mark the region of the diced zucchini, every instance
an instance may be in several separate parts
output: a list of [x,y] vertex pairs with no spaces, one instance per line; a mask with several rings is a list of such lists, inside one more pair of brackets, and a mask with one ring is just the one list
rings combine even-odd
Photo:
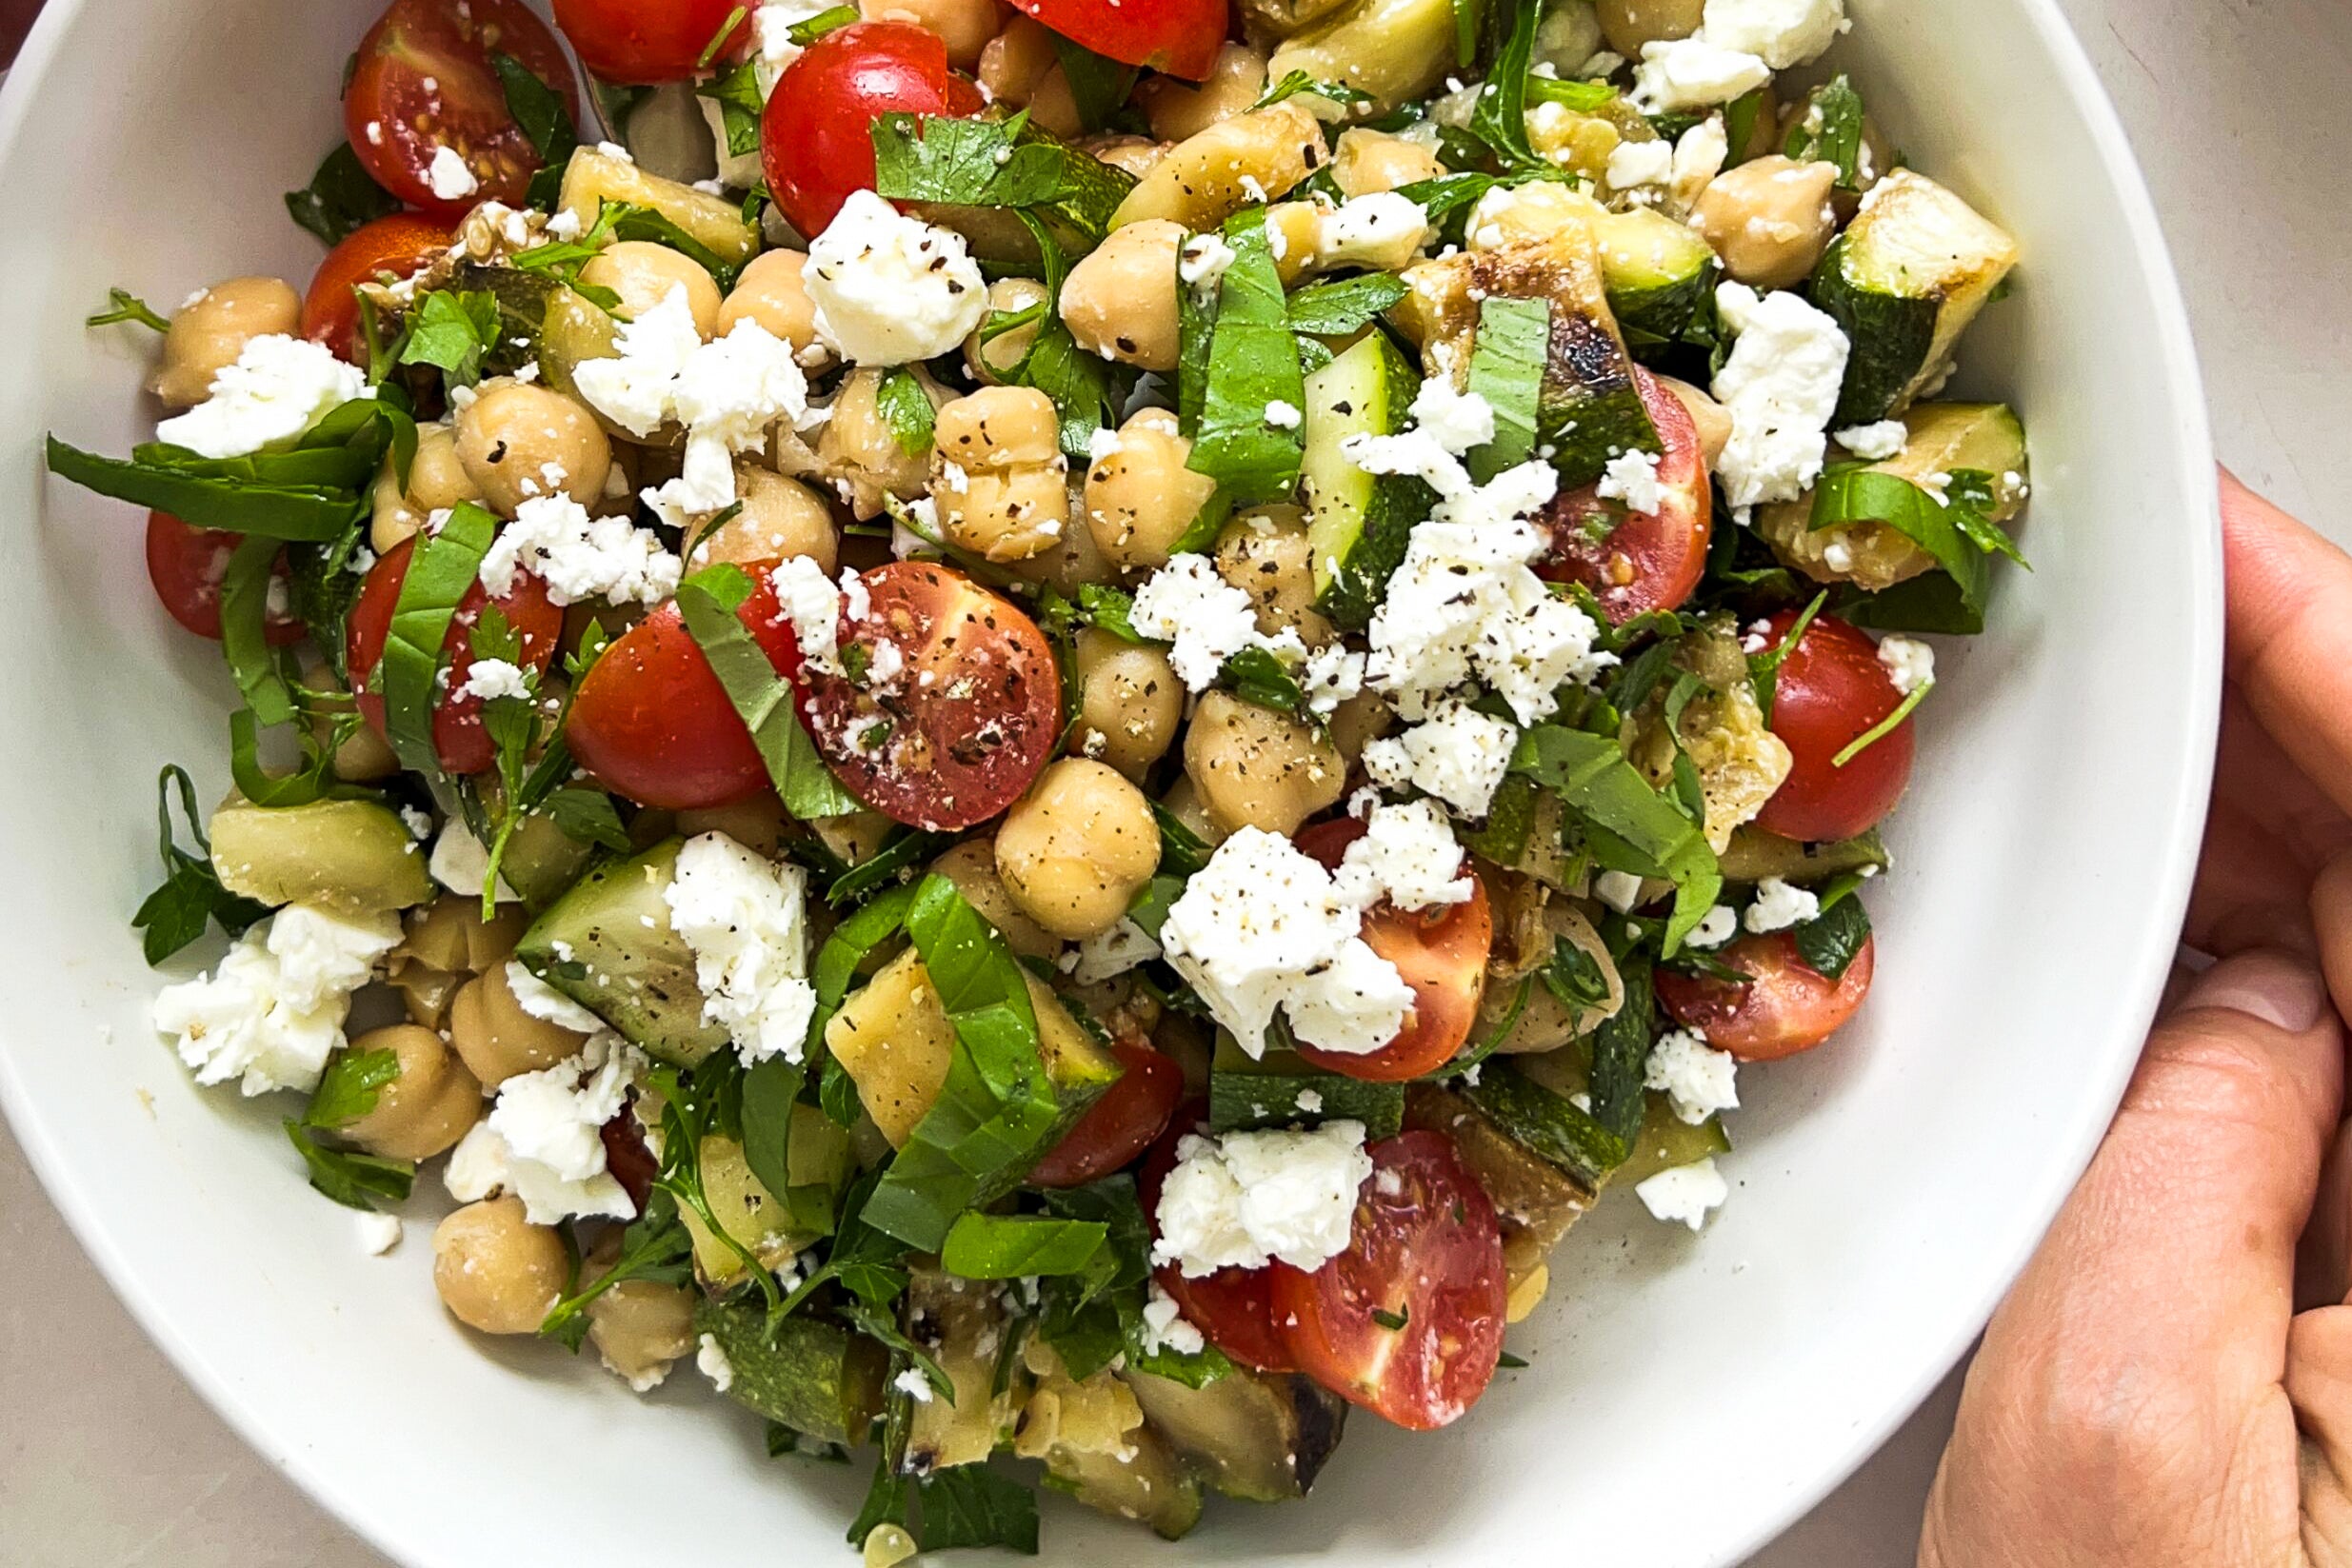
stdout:
[[1213,230],[1246,206],[1279,198],[1321,168],[1328,157],[1319,122],[1295,98],[1220,120],[1169,149],[1125,195],[1109,220],[1111,228],[1156,218],[1174,221],[1196,232]]
[[1022,1360],[1037,1379],[1023,1407],[1012,1446],[1017,1456],[1045,1461],[1048,1483],[1101,1512],[1146,1523],[1166,1538],[1179,1538],[1197,1523],[1201,1509],[1201,1486],[1162,1438],[1147,1427],[1135,1393],[1106,1369],[1075,1380],[1048,1344],[1034,1335],[1026,1341]]
[[1521,1070],[1516,1062],[1491,1059],[1483,1065],[1476,1083],[1462,1081],[1457,1092],[1484,1114],[1504,1136],[1591,1190],[1597,1190],[1624,1157],[1621,1141],[1566,1098]]
[[1353,434],[1390,434],[1403,427],[1421,379],[1385,335],[1375,330],[1306,380],[1301,468],[1318,609],[1344,628],[1364,628],[1404,557],[1411,529],[1427,515],[1436,496],[1426,484],[1413,476],[1367,474],[1341,452],[1342,443]]
[[1282,42],[1268,62],[1266,80],[1277,83],[1293,70],[1304,70],[1310,79],[1350,87],[1370,95],[1373,102],[1357,107],[1366,117],[1384,114],[1432,90],[1454,65],[1455,0],[1360,0]]
[[693,1327],[698,1335],[710,1335],[733,1367],[728,1395],[767,1419],[815,1439],[853,1445],[863,1441],[881,1406],[887,1357],[880,1345],[803,1310],[782,1320],[771,1337],[767,1330],[765,1309],[756,1296],[732,1301],[702,1300],[694,1309]]
[[703,1021],[704,1002],[692,952],[671,925],[665,893],[674,879],[680,841],[673,837],[629,859],[597,868],[587,875],[532,923],[514,954],[536,976],[591,1011],[659,1061],[690,1067],[728,1042],[725,1030]]
[[[706,1198],[722,1229],[771,1270],[786,1263],[829,1230],[830,1200],[797,1205],[787,1197],[772,1193],[752,1171],[739,1141],[713,1133],[703,1140],[699,1152],[701,1180]],[[794,1193],[829,1195],[847,1183],[853,1164],[848,1135],[815,1106],[795,1103],[787,1160]],[[725,1288],[745,1277],[743,1257],[707,1227],[692,1208],[682,1208],[681,1217],[692,1239],[697,1274],[708,1284]]]
[[745,222],[738,203],[648,172],[634,163],[583,145],[573,152],[565,172],[560,193],[561,209],[576,214],[584,229],[593,227],[604,201],[609,200],[652,208],[732,267],[746,263],[761,248],[757,227]]
[[1465,1095],[1432,1084],[1415,1084],[1407,1098],[1406,1125],[1446,1133],[1507,1225],[1531,1237],[1541,1249],[1553,1246],[1594,1202],[1596,1187],[1535,1153],[1512,1137]]
[[[577,398],[574,374],[579,364],[618,355],[617,325],[609,314],[568,288],[558,288],[546,296],[538,343],[538,361],[548,384]],[[620,431],[621,427],[600,415],[608,431]]]
[[579,878],[595,855],[595,846],[572,839],[545,812],[530,812],[521,818],[508,841],[500,864],[500,875],[532,909],[544,909],[569,888]]
[[955,1386],[955,1399],[935,1399],[913,1405],[904,1465],[907,1473],[923,1477],[942,1468],[983,1462],[1009,1439],[1027,1393],[1026,1378],[1017,1365],[1001,1392],[997,1388],[998,1368],[1007,1350],[1007,1320],[999,1287],[989,1282],[959,1280],[934,1268],[914,1268],[907,1302],[907,1331],[930,1352]]
[[[1216,1131],[1247,1130],[1343,1119],[1365,1122],[1368,1141],[1391,1136],[1402,1126],[1405,1096],[1403,1084],[1373,1082],[1318,1071],[1293,1051],[1272,1048],[1254,1061],[1222,1029],[1217,1036],[1209,1086],[1211,1125]],[[1298,1097],[1308,1092],[1318,1097],[1315,1112],[1303,1112]]]
[[234,799],[218,808],[209,825],[212,868],[226,891],[273,905],[301,902],[324,903],[349,912],[378,913],[422,903],[433,895],[423,847],[395,812],[374,802],[329,798],[290,806],[264,807]]
[[1721,266],[1710,246],[1694,229],[1651,208],[1636,208],[1592,220],[1610,308],[1629,343],[1677,342],[1710,298],[1721,276]]
[[1884,867],[1891,863],[1876,828],[1853,839],[1809,844],[1772,834],[1750,824],[1738,829],[1719,862],[1724,879],[1735,883],[1753,883],[1773,877],[1797,885],[1812,885],[1841,874],[1873,865]]
[[1147,1422],[1217,1493],[1239,1499],[1271,1502],[1305,1497],[1342,1439],[1348,1406],[1306,1377],[1293,1373],[1262,1373],[1238,1365],[1197,1390],[1178,1381],[1130,1370],[1121,1374],[1140,1403]]
[[1666,1096],[1652,1092],[1645,1097],[1644,1119],[1626,1161],[1611,1174],[1611,1181],[1628,1188],[1664,1170],[1676,1168],[1728,1152],[1732,1145],[1719,1117],[1711,1117],[1696,1126],[1684,1121],[1672,1110]]
[[1872,189],[1852,224],[1824,255],[1812,281],[1812,297],[1845,331],[1852,347],[1835,425],[1844,427],[1876,422],[1906,407],[1947,365],[1958,338],[2018,262],[2019,249],[2010,236],[1940,184],[1906,169],[1894,171]]

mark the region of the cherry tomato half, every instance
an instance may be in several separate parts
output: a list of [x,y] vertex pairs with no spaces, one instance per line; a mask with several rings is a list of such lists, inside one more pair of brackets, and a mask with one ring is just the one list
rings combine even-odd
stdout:
[[1745,983],[1659,969],[1653,985],[1660,1002],[1681,1024],[1703,1031],[1711,1044],[1744,1061],[1774,1061],[1820,1045],[1853,1015],[1867,995],[1875,965],[1875,937],[1866,940],[1839,981],[1832,982],[1804,963],[1789,932],[1778,932],[1744,939],[1720,954],[1721,962],[1752,977]]
[[[150,511],[146,532],[145,554],[149,579],[161,602],[175,621],[190,632],[215,640],[221,639],[220,590],[230,558],[245,537],[234,532],[199,528],[163,511]],[[288,645],[304,636],[304,626],[288,612],[274,607],[265,610],[265,635],[270,645]],[[285,569],[282,557],[274,572],[275,586],[284,583]]]
[[[1466,1039],[1477,1015],[1493,938],[1492,909],[1483,881],[1470,871],[1474,893],[1467,902],[1405,912],[1385,902],[1365,912],[1360,935],[1375,953],[1393,963],[1416,997],[1399,1036],[1375,1052],[1360,1055],[1299,1046],[1299,1054],[1321,1069],[1373,1082],[1405,1082],[1424,1076],[1452,1059]],[[1366,831],[1362,821],[1343,817],[1304,829],[1296,838],[1299,850],[1336,870],[1350,844]]]
[[630,1102],[600,1127],[600,1140],[606,1152],[608,1170],[629,1197],[638,1213],[643,1214],[652,1182],[659,1172],[659,1162],[649,1148],[634,1108],[633,1091]]
[[[649,613],[605,652],[579,685],[566,727],[567,744],[577,761],[608,788],[644,805],[674,810],[708,808],[730,804],[765,790],[770,782],[758,747],[672,602]],[[803,662],[796,635],[775,594],[767,563],[746,567],[755,586],[736,613],[781,676],[798,682]]]
[[1168,1124],[1185,1092],[1183,1069],[1171,1059],[1146,1043],[1120,1042],[1108,1048],[1123,1069],[1122,1075],[1028,1173],[1026,1184],[1042,1187],[1067,1187],[1085,1184],[1123,1168],[1154,1142]]
[[[394,0],[361,42],[343,103],[348,138],[358,159],[381,187],[409,205],[453,219],[486,199],[522,206],[530,177],[542,164],[537,149],[508,109],[505,88],[489,61],[491,50],[513,57],[556,91],[575,119],[577,105],[570,64],[549,30],[520,0]],[[475,188],[450,197],[437,194],[429,171],[444,148],[461,159]]]
[[[627,85],[656,85],[690,79],[706,56],[715,63],[734,53],[750,34],[747,10],[738,16],[738,0],[553,0],[554,18],[590,74],[604,81]],[[724,44],[713,46],[723,27],[730,29]]]
[[326,345],[350,364],[366,365],[366,347],[360,340],[360,312],[354,286],[385,275],[396,280],[413,274],[449,248],[453,232],[445,226],[415,214],[398,212],[367,224],[333,248],[322,261],[306,297],[301,317],[302,335]]
[[[1273,1319],[1271,1273],[1266,1269],[1224,1268],[1203,1277],[1186,1279],[1175,1264],[1155,1265],[1154,1280],[1178,1305],[1182,1316],[1227,1357],[1260,1371],[1279,1373],[1298,1370]],[[1197,1098],[1180,1108],[1138,1175],[1139,1195],[1155,1241],[1158,1234],[1157,1210],[1161,1187],[1177,1161],[1176,1146],[1185,1136],[1206,1129],[1207,1102]]]
[[1612,624],[1621,625],[1648,610],[1676,608],[1689,598],[1703,575],[1710,542],[1712,492],[1695,424],[1682,400],[1647,371],[1635,367],[1636,382],[1664,448],[1656,471],[1663,500],[1656,513],[1633,513],[1623,500],[1603,500],[1595,485],[1558,496],[1540,514],[1553,536],[1553,554],[1535,569],[1553,581],[1582,583],[1594,591]]
[[1226,0],[1011,0],[1016,9],[1097,53],[1126,64],[1150,67],[1177,76],[1199,80],[1208,75],[1228,29]]
[[[1759,828],[1804,842],[1839,841],[1866,831],[1892,811],[1906,786],[1914,759],[1914,726],[1909,718],[1840,766],[1833,761],[1839,753],[1889,716],[1903,698],[1866,633],[1825,614],[1815,618],[1779,669],[1770,726],[1791,751],[1791,771],[1756,817]],[[1769,620],[1766,647],[1779,647],[1798,615],[1785,610]]]
[[793,227],[810,239],[822,232],[852,191],[873,188],[877,172],[870,128],[877,115],[887,112],[959,117],[978,114],[985,103],[972,84],[949,71],[946,44],[939,34],[908,22],[855,23],[823,35],[786,69],[763,113],[763,166],[774,199]]
[[1050,645],[1032,620],[1009,602],[951,569],[922,561],[885,564],[862,574],[870,605],[863,619],[843,621],[843,659],[864,658],[867,682],[810,672],[807,710],[817,747],[848,789],[870,806],[897,821],[933,831],[957,831],[995,816],[1025,793],[1050,756],[1061,731],[1061,682]]
[[1367,1147],[1377,1174],[1359,1190],[1349,1248],[1310,1274],[1279,1262],[1270,1265],[1274,1320],[1299,1368],[1336,1394],[1401,1426],[1423,1431],[1458,1419],[1485,1390],[1497,1367],[1505,1324],[1506,1282],[1499,1219],[1486,1194],[1443,1132],[1413,1129]]
[[[495,748],[481,722],[481,699],[462,690],[473,663],[469,632],[490,600],[478,581],[460,603],[445,640],[447,679],[433,716],[432,733],[443,769],[453,775],[472,774],[492,765]],[[348,665],[360,714],[380,738],[387,734],[384,698],[365,688],[381,659],[399,595],[416,545],[410,538],[385,553],[370,570],[349,615],[347,637]],[[563,615],[537,576],[520,572],[511,590],[494,602],[521,639],[522,665],[544,671],[562,633]]]

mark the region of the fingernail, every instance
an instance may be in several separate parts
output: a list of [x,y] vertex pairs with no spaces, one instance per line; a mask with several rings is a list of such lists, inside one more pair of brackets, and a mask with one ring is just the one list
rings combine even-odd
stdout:
[[2293,1033],[2307,1031],[2318,1022],[2329,1000],[2322,976],[2308,965],[2281,954],[2255,951],[2219,962],[2190,986],[2179,1004],[2184,1009],[2217,1008],[2240,1012]]

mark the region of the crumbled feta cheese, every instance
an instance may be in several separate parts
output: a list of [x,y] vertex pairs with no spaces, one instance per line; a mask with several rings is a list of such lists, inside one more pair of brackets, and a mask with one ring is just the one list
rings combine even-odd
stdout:
[[447,144],[437,145],[425,174],[427,186],[435,198],[442,201],[457,201],[473,194],[479,189],[479,182],[462,155]]
[[1087,459],[1089,466],[1102,463],[1105,459],[1117,454],[1124,449],[1121,436],[1117,430],[1106,425],[1096,427],[1088,437]]
[[1758,56],[1775,71],[1809,63],[1827,50],[1840,33],[1844,18],[1843,0],[1705,0],[1701,34],[1714,45]]
[[261,334],[247,340],[236,360],[216,372],[206,401],[157,425],[157,441],[189,449],[207,459],[225,459],[292,446],[326,413],[347,402],[369,394],[364,371],[340,360],[327,346],[286,334]]
[[1710,1047],[1701,1036],[1689,1030],[1674,1030],[1661,1037],[1653,1045],[1645,1069],[1644,1087],[1667,1095],[1675,1115],[1686,1124],[1699,1125],[1715,1114],[1739,1107],[1736,1084],[1737,1061],[1730,1053]]
[[505,978],[509,991],[520,1009],[528,1016],[584,1035],[594,1034],[607,1027],[602,1020],[594,1013],[544,982],[519,961],[509,959],[505,967]]
[[607,140],[596,144],[596,151],[606,157],[627,165],[634,165],[635,159],[626,147],[618,143]]
[[598,597],[616,603],[658,604],[675,595],[683,566],[653,530],[636,527],[626,516],[593,517],[568,494],[525,499],[517,506],[514,520],[499,530],[483,561],[479,580],[494,599],[512,592],[517,570],[528,570],[545,584],[550,602],[562,606]]
[[1639,449],[1624,451],[1609,460],[1595,488],[1599,497],[1623,501],[1631,513],[1656,516],[1664,505],[1664,490],[1659,479],[1659,456]]
[[909,1366],[901,1371],[893,1380],[893,1387],[910,1398],[917,1404],[929,1404],[936,1394],[922,1368]]
[[755,59],[754,74],[763,99],[771,93],[784,69],[804,51],[789,36],[791,28],[833,9],[831,0],[761,0],[751,16]]
[[675,286],[657,304],[619,326],[614,338],[615,355],[585,361],[573,369],[574,387],[591,407],[640,439],[649,439],[671,416],[671,398],[676,379],[704,342],[684,286]]
[[1485,817],[1496,789],[1508,770],[1517,737],[1513,725],[1455,702],[1441,702],[1433,706],[1429,720],[1367,744],[1362,762],[1372,780],[1391,791],[1411,786],[1441,800],[1465,818]]
[[1185,553],[1174,557],[1135,592],[1130,618],[1131,626],[1143,637],[1171,643],[1170,664],[1190,691],[1202,691],[1214,683],[1226,659],[1258,642],[1256,614],[1248,594],[1226,582],[1204,554]]
[[1745,912],[1744,923],[1748,931],[1759,934],[1784,929],[1807,923],[1817,918],[1820,912],[1818,899],[1810,890],[1795,886],[1777,877],[1767,877],[1756,884],[1754,901]]
[[1178,1162],[1165,1181],[1156,1210],[1159,1234],[1152,1252],[1156,1260],[1175,1263],[1186,1278],[1201,1278],[1224,1267],[1260,1268],[1276,1260],[1308,1272],[1347,1249],[1358,1191],[1375,1167],[1364,1149],[1365,1126],[1359,1121],[1339,1120],[1307,1131],[1274,1130],[1228,1133],[1218,1138],[1186,1137],[1177,1145]]
[[1907,426],[1901,419],[1889,419],[1871,424],[1847,427],[1834,432],[1833,439],[1852,456],[1870,462],[1885,461],[1901,455],[1907,447]]
[[430,837],[433,829],[432,818],[429,813],[410,806],[404,805],[399,808],[399,814],[404,824],[415,840],[421,842]]
[[1266,1029],[1278,1006],[1287,1012],[1294,1036],[1310,1046],[1354,1054],[1375,1052],[1396,1038],[1414,996],[1393,965],[1362,942],[1360,910],[1335,888],[1330,872],[1280,835],[1246,826],[1224,842],[1169,909],[1160,936],[1169,963],[1195,987],[1217,1019],[1253,1058],[1263,1052]]
[[1422,382],[1409,407],[1415,429],[1429,435],[1449,454],[1459,456],[1495,440],[1496,417],[1491,404],[1481,393],[1458,390],[1449,376],[1433,374]]
[[397,915],[348,917],[310,904],[295,903],[247,930],[210,973],[163,988],[152,1003],[152,1020],[160,1034],[173,1038],[178,1054],[203,1086],[237,1079],[248,1097],[282,1088],[312,1089],[329,1055],[343,1045],[350,995],[369,981],[377,963],[402,938]]
[[1206,1347],[1206,1339],[1199,1328],[1183,1318],[1179,1305],[1156,1280],[1149,1284],[1142,1314],[1141,1347],[1146,1354],[1168,1352],[1183,1356],[1199,1355]]
[[1296,1094],[1294,1102],[1299,1110],[1307,1115],[1319,1115],[1324,1108],[1325,1102],[1320,1093],[1312,1089],[1303,1089]]
[[355,1215],[355,1227],[359,1243],[363,1251],[371,1256],[387,1255],[401,1240],[405,1230],[399,1216],[374,1212]]
[[506,698],[528,699],[532,694],[531,680],[522,668],[511,662],[496,659],[478,659],[471,664],[465,684],[459,688],[461,693],[487,702]]
[[1673,173],[1674,145],[1660,139],[1644,142],[1622,141],[1610,153],[1605,166],[1605,176],[1608,187],[1621,190],[1665,184]]
[[734,1369],[731,1360],[713,1335],[706,1333],[699,1337],[696,1363],[698,1368],[719,1393],[728,1393],[733,1384]]
[[1161,944],[1131,919],[1124,917],[1109,929],[1079,943],[1073,954],[1075,961],[1068,971],[1075,982],[1083,985],[1099,983],[1162,956]]
[[[444,825],[431,849],[427,868],[433,879],[450,891],[468,898],[480,899],[488,870],[488,852],[462,820],[453,817]],[[520,897],[501,875],[493,900],[500,903],[520,902]]]
[[1428,239],[1432,228],[1421,205],[1395,190],[1356,195],[1322,214],[1317,229],[1313,266],[1319,271],[1353,267],[1376,270],[1398,270],[1408,264]]
[[1668,184],[1668,198],[1677,212],[1687,212],[1723,169],[1729,156],[1728,139],[1724,117],[1719,114],[1708,117],[1685,130],[1675,146]]
[[1180,280],[1193,289],[1193,298],[1205,308],[1215,299],[1224,277],[1236,258],[1236,252],[1218,233],[1208,232],[1194,235],[1184,241],[1179,252],[1178,272]]
[[643,1059],[616,1034],[601,1033],[589,1038],[580,1054],[544,1070],[516,1075],[501,1083],[493,1109],[453,1149],[444,1174],[445,1185],[459,1201],[474,1201],[503,1188],[523,1201],[530,1223],[552,1224],[570,1217],[635,1218],[635,1205],[608,1169],[600,1129],[623,1110]]
[[747,316],[738,320],[728,334],[697,348],[687,360],[670,388],[670,413],[688,431],[680,478],[644,492],[643,498],[666,523],[684,528],[689,516],[720,511],[737,500],[733,462],[736,455],[765,449],[772,427],[784,419],[798,421],[807,411],[807,381],[791,345]]
[[962,235],[903,215],[871,190],[852,192],[827,228],[810,243],[804,276],[818,336],[845,360],[866,366],[891,366],[932,358],[951,350],[979,325],[988,309],[985,281]]
[[1285,400],[1276,399],[1268,402],[1264,408],[1264,422],[1274,428],[1294,429],[1299,427],[1303,420],[1303,412],[1298,407]]
[[1880,663],[1887,671],[1899,693],[1906,697],[1921,686],[1932,683],[1934,676],[1934,650],[1928,644],[1895,633],[1881,639],[1877,652]]
[[799,1063],[817,1000],[807,976],[806,874],[799,865],[766,861],[721,832],[706,832],[687,841],[680,848],[675,878],[664,893],[673,927],[695,956],[698,982],[704,993],[703,1020],[726,1028],[747,1066],[775,1056]]
[[1622,871],[1605,870],[1596,875],[1593,881],[1593,895],[1622,914],[1630,912],[1641,902],[1642,877]]
[[1384,901],[1400,910],[1411,911],[1466,902],[1474,896],[1474,883],[1462,873],[1464,854],[1443,811],[1433,801],[1424,800],[1374,806],[1366,819],[1366,831],[1348,845],[1334,881],[1342,895],[1366,909]]
[[[843,605],[842,590],[814,560],[803,555],[787,557],[769,572],[770,585],[786,618],[791,622],[803,659],[817,671],[839,676],[847,673],[839,658],[839,635]],[[854,574],[845,572],[843,582],[851,581]]]
[[1684,944],[1692,949],[1706,950],[1719,947],[1736,932],[1739,923],[1737,912],[1728,905],[1719,903],[1712,906],[1684,939]]
[[1647,115],[1708,109],[1733,101],[1770,81],[1771,69],[1763,59],[1744,50],[1721,47],[1702,35],[1644,43],[1630,97],[1635,107]]
[[1796,500],[1821,472],[1825,455],[1825,429],[1839,400],[1849,352],[1848,339],[1834,320],[1790,290],[1762,295],[1741,284],[1725,282],[1716,291],[1720,315],[1737,335],[1730,357],[1713,380],[1713,393],[1730,414],[1733,432],[1717,467],[1731,506],[1742,510],[1762,503]]
[[1686,1224],[1692,1231],[1702,1230],[1710,1212],[1724,1203],[1728,1196],[1728,1186],[1711,1158],[1662,1172],[1638,1184],[1635,1191],[1655,1220]]
[[1336,641],[1311,652],[1296,675],[1310,710],[1319,717],[1328,718],[1338,707],[1362,693],[1365,657]]

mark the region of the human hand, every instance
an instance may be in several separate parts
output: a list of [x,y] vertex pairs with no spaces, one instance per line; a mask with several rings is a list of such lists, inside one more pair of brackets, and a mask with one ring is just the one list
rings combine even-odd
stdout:
[[2352,1557],[2352,1156],[2340,1147],[2345,1017],[2352,1016],[2352,559],[2223,475],[2228,610],[2227,678],[2213,804],[2184,940],[2221,962],[2177,982],[2103,1146],[1985,1335],[1933,1489],[1918,1557],[1923,1568],[2335,1568]]

